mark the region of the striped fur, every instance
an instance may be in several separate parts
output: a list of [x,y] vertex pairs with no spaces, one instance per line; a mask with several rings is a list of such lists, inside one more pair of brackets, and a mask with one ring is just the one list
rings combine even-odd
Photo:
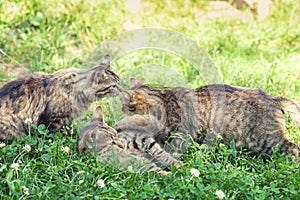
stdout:
[[[148,116],[143,116],[137,115],[125,118],[116,123],[113,127],[110,127],[104,122],[101,107],[97,107],[94,112],[92,122],[81,131],[78,141],[78,148],[80,152],[88,153],[92,152],[99,157],[102,162],[109,162],[116,159],[122,165],[133,165],[136,169],[149,171],[160,170],[163,168],[169,168],[172,166],[180,167],[182,163],[163,150],[159,144],[155,140],[152,136],[159,134],[162,129],[157,122],[157,120]],[[118,166],[117,163],[114,164]]]
[[235,142],[236,147],[247,147],[256,151],[271,154],[274,147],[279,146],[281,154],[298,155],[298,146],[292,142],[288,141],[284,135],[285,127],[285,119],[284,114],[289,114],[293,122],[300,128],[300,107],[296,102],[284,97],[273,97],[258,89],[245,88],[219,84],[205,86],[195,89],[179,88],[153,88],[132,79],[133,87],[125,93],[123,100],[123,112],[128,115],[137,114],[150,114],[155,116],[162,122],[172,131],[177,131],[190,134],[193,139],[200,143],[204,143],[210,146],[214,145],[220,135],[222,139],[221,142],[225,144],[229,145],[231,141]]
[[111,71],[109,56],[106,56],[101,62],[99,66],[94,67],[90,69],[63,69],[53,74],[39,73],[35,73],[28,75],[6,84],[0,90],[0,142],[6,141],[10,142],[28,134],[28,127],[25,123],[25,119],[31,118],[34,124],[45,124],[51,132],[57,132],[63,126],[70,126],[73,119],[78,117],[85,112],[93,101],[108,96],[115,96],[119,94],[119,77]]

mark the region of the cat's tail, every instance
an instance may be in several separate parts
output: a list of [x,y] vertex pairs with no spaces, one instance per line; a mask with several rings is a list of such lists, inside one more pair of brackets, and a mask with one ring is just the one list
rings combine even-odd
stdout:
[[300,128],[300,105],[295,101],[285,97],[276,97],[276,98],[280,104],[284,113],[289,115],[293,123],[299,128]]

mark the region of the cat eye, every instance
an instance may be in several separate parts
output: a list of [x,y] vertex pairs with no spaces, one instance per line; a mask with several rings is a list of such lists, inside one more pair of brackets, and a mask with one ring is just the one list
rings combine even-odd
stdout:
[[109,78],[110,77],[106,74],[102,74],[102,79],[104,80],[108,80]]
[[105,74],[100,74],[96,77],[98,77],[97,80],[98,78],[97,83],[99,84],[103,81],[107,81],[109,78],[110,77]]

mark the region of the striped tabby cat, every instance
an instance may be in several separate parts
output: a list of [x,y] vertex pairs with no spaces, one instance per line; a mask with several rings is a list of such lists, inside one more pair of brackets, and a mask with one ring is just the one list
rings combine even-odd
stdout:
[[22,77],[3,86],[0,90],[0,142],[6,141],[10,142],[23,136],[27,135],[28,131],[25,123],[25,119],[31,118],[34,124],[45,124],[51,132],[57,132],[64,125],[70,126],[73,119],[78,117],[82,114],[86,112],[92,102],[107,96],[115,96],[119,94],[119,78],[110,68],[110,59],[108,55],[101,61],[99,66],[94,67],[90,69],[63,69],[53,74],[37,73]]
[[133,87],[124,94],[123,101],[123,112],[128,115],[137,114],[150,114],[156,116],[158,120],[165,124],[171,131],[177,131],[190,134],[196,142],[208,144],[210,146],[214,145],[220,135],[222,139],[221,142],[229,146],[231,140],[235,142],[236,147],[247,147],[256,151],[271,154],[274,147],[279,145],[281,154],[298,155],[298,146],[292,142],[288,141],[284,135],[285,127],[285,119],[284,114],[288,114],[296,126],[300,128],[300,106],[294,101],[284,97],[273,97],[258,89],[245,88],[219,84],[205,86],[194,89],[189,89],[180,87],[176,88],[153,88],[134,79],[130,79]]
[[[178,167],[182,165],[182,163],[163,150],[157,142],[152,137],[154,133],[159,134],[162,128],[155,119],[148,116],[135,115],[130,117],[126,117],[115,124],[113,128],[107,125],[104,121],[101,107],[99,105],[95,110],[90,124],[81,131],[78,141],[78,151],[86,153],[93,152],[102,162],[106,163],[115,161],[114,166],[118,166],[122,168],[125,166],[134,166],[135,170],[150,171],[162,170],[162,168],[169,168],[174,165]],[[158,172],[164,174],[164,171]]]

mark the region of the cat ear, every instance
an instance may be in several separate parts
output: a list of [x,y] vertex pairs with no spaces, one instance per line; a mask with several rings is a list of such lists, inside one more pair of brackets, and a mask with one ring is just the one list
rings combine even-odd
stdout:
[[96,121],[100,123],[104,123],[104,119],[102,110],[101,106],[97,106],[94,111],[93,113],[92,120],[92,121]]
[[144,84],[140,81],[134,78],[130,78],[130,82],[132,85],[133,86],[139,86]]
[[105,66],[108,68],[110,68],[110,57],[111,56],[107,55],[101,60],[100,65]]

